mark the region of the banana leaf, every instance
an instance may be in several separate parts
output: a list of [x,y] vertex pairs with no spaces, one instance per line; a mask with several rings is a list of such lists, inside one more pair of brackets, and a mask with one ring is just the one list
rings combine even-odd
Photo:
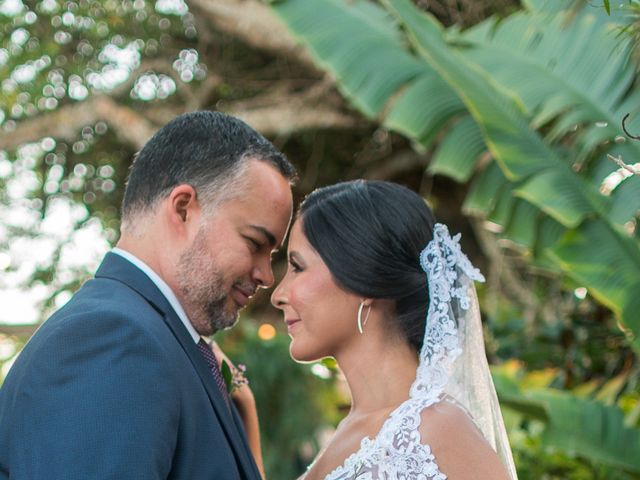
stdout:
[[[594,9],[583,9],[569,21],[566,12],[554,15],[520,12],[498,22],[486,21],[460,35],[458,41],[464,41],[465,47],[458,50],[467,58],[490,72],[493,79],[515,91],[522,100],[536,127],[550,126],[546,139],[555,143],[572,146],[571,163],[582,168],[582,177],[598,189],[604,178],[618,167],[607,158],[607,154],[632,160],[640,157],[640,143],[626,139],[622,126],[622,118],[640,103],[640,91],[633,89],[637,74],[628,61],[631,43],[615,35],[611,25],[600,23]],[[611,194],[612,211],[617,213],[609,218],[620,226],[632,219],[640,205],[640,182],[631,182],[635,203],[626,195]],[[631,130],[640,129],[640,116],[632,115],[628,126]]]
[[[610,283],[608,277],[580,267],[599,259],[599,245],[580,241],[571,252],[555,246],[571,232],[581,234],[588,223],[595,220],[601,236],[614,238],[609,255],[615,257],[615,264],[625,264],[640,277],[640,244],[620,227],[633,218],[640,206],[640,182],[629,179],[606,195],[600,194],[601,181],[618,167],[606,158],[606,153],[615,151],[631,160],[638,147],[631,142],[612,141],[620,132],[615,115],[631,107],[636,98],[631,67],[606,53],[611,44],[595,45],[603,38],[606,22],[580,14],[575,25],[567,29],[549,13],[542,14],[539,0],[529,2],[530,10],[504,20],[505,28],[491,20],[466,33],[445,29],[406,0],[382,1],[392,18],[373,2],[330,0],[283,0],[273,4],[274,11],[309,48],[322,66],[332,73],[345,95],[364,113],[388,128],[401,132],[422,148],[430,147],[436,138],[442,138],[430,171],[445,174],[461,182],[470,177],[474,181],[463,206],[465,213],[481,215],[501,225],[507,237],[532,250],[531,262],[565,274],[581,284],[619,316],[638,338],[640,328],[634,318],[635,295],[627,294],[630,284]],[[477,172],[477,131],[482,135],[484,146],[495,160]],[[524,64],[527,75],[508,71],[511,64],[514,71]],[[456,145],[469,134],[470,145]],[[567,74],[564,64],[572,66],[577,72]],[[558,58],[551,58],[555,41]],[[586,65],[578,69],[582,57],[586,57]],[[522,203],[535,207],[537,214]]]
[[[444,43],[442,28],[433,17],[420,11],[408,0],[384,0],[384,4],[396,17],[418,54],[428,62],[457,92],[482,130],[488,146],[509,180],[516,181],[524,179],[524,183],[514,190],[515,194],[525,199],[571,231],[564,238],[589,237],[605,238],[606,245],[589,241],[574,241],[569,248],[556,247],[553,255],[557,263],[568,276],[588,287],[592,294],[615,312],[636,335],[634,345],[640,350],[640,326],[635,309],[637,295],[630,294],[628,289],[635,288],[640,278],[640,244],[608,220],[608,215],[611,209],[611,199],[601,194],[588,180],[572,171],[567,160],[562,155],[562,151],[543,141],[539,134],[529,127],[525,109],[513,92],[496,83],[486,72]],[[608,265],[624,266],[624,276],[614,278],[608,274],[601,252],[606,247]]]
[[514,378],[499,368],[493,368],[492,374],[502,407],[513,410],[527,417],[544,423],[543,441],[545,445],[598,462],[635,473],[640,473],[640,429],[626,426],[624,412],[616,405],[607,405],[597,400],[550,388],[522,388]]
[[469,116],[465,116],[451,128],[447,135],[437,148],[429,165],[429,172],[436,174],[443,174],[461,183],[470,180],[479,156],[486,151],[484,139],[476,122]]

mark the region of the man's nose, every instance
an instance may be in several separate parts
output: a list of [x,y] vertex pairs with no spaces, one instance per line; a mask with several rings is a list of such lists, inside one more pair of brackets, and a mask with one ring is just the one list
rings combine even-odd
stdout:
[[265,259],[267,260],[263,260],[255,267],[253,276],[256,283],[261,287],[267,288],[271,287],[274,283],[274,277],[270,258]]

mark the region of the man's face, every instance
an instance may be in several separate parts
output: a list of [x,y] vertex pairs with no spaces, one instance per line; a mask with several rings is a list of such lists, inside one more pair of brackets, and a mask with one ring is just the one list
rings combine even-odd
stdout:
[[230,327],[237,321],[239,310],[244,307],[258,288],[270,287],[274,281],[271,266],[271,255],[282,243],[292,216],[292,193],[288,182],[271,164],[251,159],[246,170],[244,185],[236,197],[220,204],[200,228],[193,242],[181,255],[177,267],[178,294],[184,309],[198,333],[206,337],[219,330]]

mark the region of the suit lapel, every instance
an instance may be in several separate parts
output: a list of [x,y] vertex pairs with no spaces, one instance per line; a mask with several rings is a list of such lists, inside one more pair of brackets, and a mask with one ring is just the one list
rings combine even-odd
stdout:
[[[249,456],[250,455],[246,441],[235,423],[227,404],[221,395],[209,368],[194,342],[177,315],[174,313],[165,317],[165,320],[189,357],[205,388],[210,400],[237,458],[246,478],[260,478],[254,463]],[[257,476],[250,473],[255,471]]]
[[255,463],[251,458],[249,449],[245,438],[241,434],[236,423],[237,419],[232,418],[226,403],[221,395],[209,368],[189,333],[180,319],[162,293],[146,274],[130,262],[119,255],[112,253],[108,253],[96,273],[96,277],[110,278],[123,283],[137,292],[147,300],[162,316],[165,322],[188,357],[204,386],[213,408],[216,413],[225,434],[236,456],[240,469],[244,471],[245,478],[261,478]]

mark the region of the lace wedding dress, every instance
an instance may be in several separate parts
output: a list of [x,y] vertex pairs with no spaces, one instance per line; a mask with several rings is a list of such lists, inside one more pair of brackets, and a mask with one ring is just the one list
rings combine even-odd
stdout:
[[326,476],[325,480],[444,480],[448,477],[438,467],[437,460],[430,446],[422,443],[419,429],[423,410],[441,401],[451,401],[469,414],[486,439],[503,460],[512,480],[517,478],[506,434],[485,356],[479,310],[472,280],[483,281],[483,277],[462,252],[459,243],[460,235],[450,237],[446,226],[437,223],[434,228],[434,238],[421,253],[420,262],[425,272],[430,298],[424,342],[415,380],[409,392],[409,398],[391,413],[375,438],[364,437],[358,451],[348,457],[343,464]]

